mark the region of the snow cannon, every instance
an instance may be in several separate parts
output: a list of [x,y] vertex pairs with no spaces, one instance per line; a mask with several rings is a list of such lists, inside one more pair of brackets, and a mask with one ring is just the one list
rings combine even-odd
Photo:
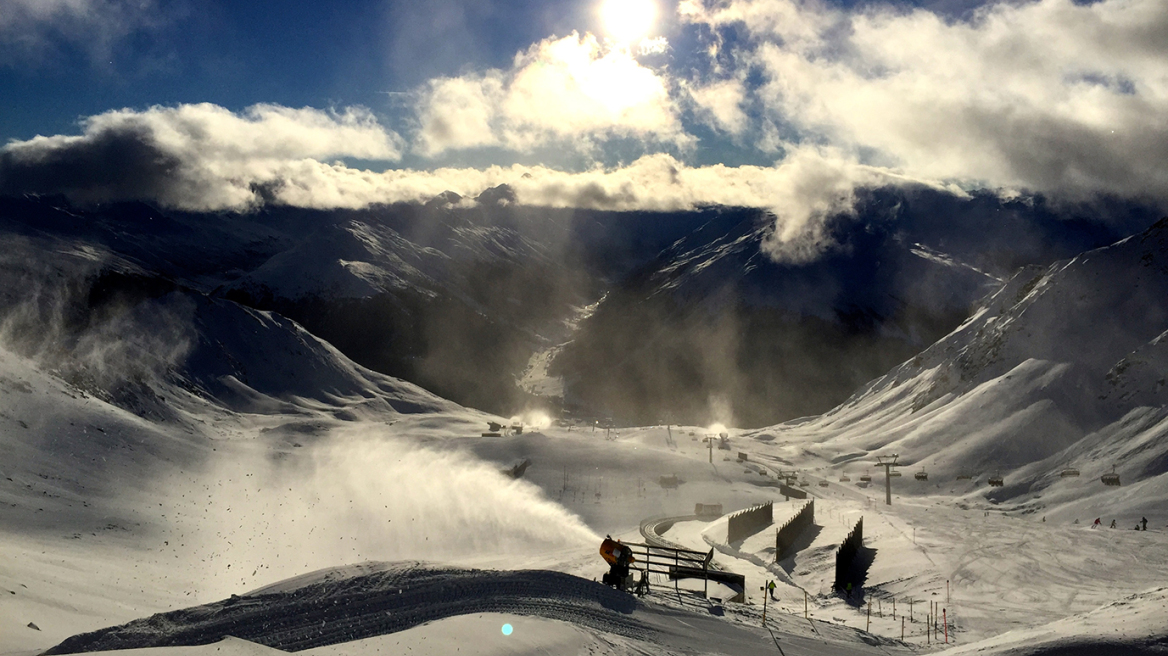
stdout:
[[627,559],[627,563],[635,562],[635,558],[627,546],[623,545],[619,540],[614,540],[607,536],[602,542],[599,552],[602,557],[608,564],[613,565],[617,564],[622,555]]
[[630,566],[636,560],[629,546],[623,544],[618,540],[614,540],[609,536],[601,543],[600,554],[610,566],[610,570],[603,575],[602,582],[619,590],[628,590],[634,586],[634,578],[630,572]]

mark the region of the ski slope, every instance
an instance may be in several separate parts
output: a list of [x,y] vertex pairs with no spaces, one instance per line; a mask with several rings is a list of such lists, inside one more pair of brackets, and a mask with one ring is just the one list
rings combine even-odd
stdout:
[[[93,324],[74,342],[43,340],[41,349],[0,349],[0,655],[31,656],[62,644],[148,649],[153,656],[195,655],[214,648],[259,656],[275,646],[326,653],[467,653],[568,652],[635,654],[888,653],[940,649],[921,618],[931,601],[943,607],[953,654],[1164,653],[1167,623],[1163,605],[1168,576],[1168,491],[1160,327],[1134,325],[1104,350],[1088,346],[1126,305],[1125,279],[1159,295],[1161,232],[1015,278],[955,333],[825,415],[756,430],[729,429],[731,451],[707,449],[708,426],[643,426],[610,431],[549,426],[543,411],[498,418],[442,400],[415,386],[361,368],[293,322],[175,289],[141,302],[132,321]],[[726,513],[773,500],[777,525],[802,506],[778,496],[776,472],[796,470],[816,502],[816,524],[785,560],[773,563],[773,525],[736,544],[725,543],[725,522],[678,521],[661,537],[699,550],[716,549],[719,566],[747,577],[745,604],[722,603],[695,595],[692,585],[653,580],[651,596],[637,600],[595,584],[605,568],[596,551],[603,534],[638,542],[644,519],[689,516],[697,503],[721,503]],[[860,516],[874,557],[861,590],[849,601],[831,591],[835,547]],[[152,336],[187,336],[170,361],[120,358]],[[874,457],[892,453],[906,465],[888,507]],[[1042,337],[1056,310],[1082,297],[1094,304],[1088,315],[1065,317],[1057,345]],[[520,435],[481,437],[491,420],[530,426]],[[770,578],[779,583],[764,629],[762,584]],[[1105,488],[1098,477],[1115,465],[1125,484]],[[501,473],[522,458],[532,462],[519,479]],[[1119,529],[1090,529],[1093,518],[1116,519]],[[1133,260],[1142,268],[1134,279],[1116,268]],[[992,472],[1007,479],[1001,488],[986,487]],[[1069,465],[1081,469],[1079,478],[1057,475]],[[1129,530],[1146,515],[1149,531]]]

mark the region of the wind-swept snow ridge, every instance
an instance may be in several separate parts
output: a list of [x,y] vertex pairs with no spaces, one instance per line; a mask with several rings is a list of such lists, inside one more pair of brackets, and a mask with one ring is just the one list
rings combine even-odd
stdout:
[[68,638],[44,654],[61,654],[151,647],[204,645],[232,636],[290,652],[392,633],[438,619],[471,613],[498,612],[558,619],[623,636],[650,639],[655,630],[631,616],[640,605],[634,597],[594,582],[562,573],[541,570],[495,571],[432,567],[417,563],[370,563],[338,569],[324,570],[211,604],[156,615],[130,623]]
[[[1020,271],[966,322],[925,351],[857,391],[849,400],[821,417],[784,430],[821,440],[818,453],[844,468],[847,461],[877,453],[899,453],[902,463],[925,467],[937,482],[906,489],[922,491],[965,475],[972,478],[960,493],[971,492],[979,479],[996,473],[1009,474],[1005,486],[989,494],[997,502],[1036,494],[1052,485],[1071,487],[1079,478],[1058,482],[1059,470],[1080,467],[1085,482],[1116,466],[1127,484],[1168,476],[1168,450],[1163,419],[1168,400],[1168,360],[1164,357],[1168,319],[1168,218],[1139,234],[1044,268],[1030,267]],[[1128,448],[1135,419],[1143,427],[1135,433],[1148,448]],[[1150,507],[1168,482],[1163,479],[1144,495]],[[1139,503],[1124,503],[1127,510],[1151,513]]]

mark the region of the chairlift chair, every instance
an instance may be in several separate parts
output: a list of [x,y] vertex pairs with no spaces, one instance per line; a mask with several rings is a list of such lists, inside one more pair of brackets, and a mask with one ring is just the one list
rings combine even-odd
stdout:
[[871,482],[872,478],[869,474],[862,474],[860,478],[861,483],[862,482]]
[[996,475],[990,477],[987,482],[991,486],[1000,487],[1004,485],[1004,480],[1001,476],[996,474]]
[[824,480],[820,480],[817,484],[821,487],[828,487],[829,485],[828,481]]
[[1101,478],[1102,484],[1109,486],[1120,486],[1121,484],[1120,478],[1113,465],[1112,471],[1103,475]]
[[850,482],[850,477],[843,473],[840,477],[840,482]]
[[923,467],[922,470],[914,474],[914,478],[919,481],[928,481],[928,474]]
[[1080,476],[1080,471],[1076,468],[1066,468],[1060,472],[1060,477],[1076,477]]

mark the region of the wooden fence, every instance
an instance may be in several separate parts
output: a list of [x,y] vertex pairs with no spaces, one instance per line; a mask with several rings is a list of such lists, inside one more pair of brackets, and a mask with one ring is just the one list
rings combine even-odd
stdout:
[[773,512],[772,501],[740,511],[729,516],[728,524],[727,543],[737,542],[756,533],[767,526],[773,523]]
[[863,545],[863,521],[862,516],[854,528],[841,545],[836,554],[836,567],[834,589],[843,590],[847,588],[847,583],[850,582],[852,568],[860,549]]
[[814,524],[814,499],[806,503],[799,513],[786,522],[776,533],[776,562],[783,559],[803,531]]

